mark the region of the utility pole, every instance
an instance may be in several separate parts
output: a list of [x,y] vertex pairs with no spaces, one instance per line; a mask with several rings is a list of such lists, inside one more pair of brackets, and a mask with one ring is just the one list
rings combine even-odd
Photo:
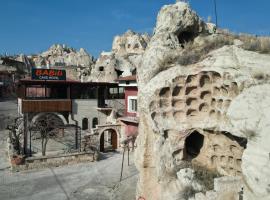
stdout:
[[214,6],[215,12],[216,26],[218,29],[218,22],[217,9],[216,0],[214,0]]
[[123,173],[124,159],[125,152],[126,146],[124,145],[122,157],[122,161],[121,170],[120,181],[121,183]]

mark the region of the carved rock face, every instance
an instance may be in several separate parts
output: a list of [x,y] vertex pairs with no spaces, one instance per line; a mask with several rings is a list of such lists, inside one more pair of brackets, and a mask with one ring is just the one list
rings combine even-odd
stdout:
[[[159,15],[156,30],[143,56],[142,63],[138,69],[140,126],[135,160],[140,173],[137,192],[138,196],[142,196],[148,199],[184,199],[183,195],[187,186],[178,178],[178,174],[187,168],[186,163],[202,167],[207,171],[216,171],[222,176],[243,177],[247,174],[253,176],[250,172],[251,167],[244,171],[242,166],[246,166],[245,152],[250,152],[249,145],[249,139],[245,131],[235,126],[231,117],[227,111],[231,109],[231,105],[246,89],[267,81],[267,75],[263,76],[262,80],[253,79],[257,73],[270,74],[270,56],[261,55],[257,53],[245,51],[235,46],[225,46],[206,55],[204,60],[193,65],[183,66],[176,63],[174,59],[169,59],[172,54],[174,58],[181,54],[181,41],[185,41],[185,35],[178,34],[186,31],[190,24],[198,28],[192,36],[196,37],[203,28],[203,23],[197,17],[193,21],[190,17],[194,14],[187,5],[181,2],[174,5],[164,7]],[[221,192],[215,194],[215,198],[206,197],[206,199],[215,199],[226,195],[222,192],[224,188],[233,188],[233,184],[228,181],[214,190]],[[237,196],[242,183],[234,190],[232,196]],[[204,188],[199,183],[194,185],[187,185],[193,188]],[[163,26],[161,21],[172,15]],[[252,113],[245,117],[253,119]],[[246,185],[245,189],[249,191],[250,185]],[[255,182],[249,179],[250,184]],[[261,133],[255,129],[255,133]],[[267,162],[261,162],[257,166]],[[186,170],[192,174],[192,170]],[[195,176],[190,173],[190,177]],[[183,16],[178,18],[175,16]]]
[[[161,127],[172,131],[177,131],[177,126],[181,123],[194,123],[194,121],[200,121],[205,118],[210,118],[213,120],[220,120],[225,117],[226,112],[232,100],[239,92],[238,84],[225,75],[222,77],[219,73],[212,71],[203,71],[197,74],[185,76],[179,76],[173,79],[169,87],[164,87],[157,90],[149,106],[149,110],[156,128],[159,131]],[[164,127],[164,124],[168,124],[168,127]],[[168,121],[171,123],[164,123],[164,121]]]
[[127,31],[127,32],[120,36],[116,36],[114,39],[112,47],[112,51],[117,54],[121,55],[130,54],[140,54],[144,52],[150,39],[150,38],[147,34],[143,34],[141,35],[134,32],[130,30]]
[[[217,72],[211,71],[202,71],[202,72],[185,76],[177,76],[164,86],[156,90],[152,96],[150,101],[149,108],[153,130],[159,135],[156,150],[162,149],[162,153],[157,155],[160,164],[165,165],[157,170],[160,176],[166,176],[178,170],[185,161],[189,161],[205,167],[210,170],[214,170],[224,175],[241,175],[241,159],[245,144],[245,141],[239,142],[240,138],[234,137],[229,133],[218,131],[214,131],[210,126],[207,130],[207,123],[218,123],[226,120],[226,112],[232,100],[238,95],[240,91],[237,83],[226,73],[222,75]],[[194,124],[205,123],[205,130],[202,130],[202,127],[198,127],[200,131],[194,130]]]

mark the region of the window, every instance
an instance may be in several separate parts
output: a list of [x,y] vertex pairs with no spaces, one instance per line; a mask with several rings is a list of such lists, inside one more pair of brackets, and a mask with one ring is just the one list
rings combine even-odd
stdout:
[[128,96],[128,112],[134,113],[137,112],[137,96]]
[[92,128],[96,128],[96,125],[98,125],[98,118],[94,117],[92,121]]
[[115,88],[109,88],[108,90],[108,94],[107,98],[110,99],[123,99],[125,98],[124,89],[123,87],[119,87]]
[[82,123],[82,130],[87,130],[88,128],[88,118],[83,118]]
[[100,66],[99,69],[99,71],[104,71],[104,67],[102,66]]

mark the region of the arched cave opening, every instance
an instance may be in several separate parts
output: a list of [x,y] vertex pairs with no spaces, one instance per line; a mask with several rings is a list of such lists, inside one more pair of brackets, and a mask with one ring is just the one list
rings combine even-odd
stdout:
[[183,31],[185,32],[181,32],[178,34],[177,35],[178,40],[182,47],[184,48],[184,44],[190,42],[188,41],[193,41],[193,40],[196,36],[195,34],[189,31]]
[[197,131],[195,130],[186,138],[185,143],[185,156],[186,160],[191,160],[197,157],[199,154],[204,142],[204,136]]

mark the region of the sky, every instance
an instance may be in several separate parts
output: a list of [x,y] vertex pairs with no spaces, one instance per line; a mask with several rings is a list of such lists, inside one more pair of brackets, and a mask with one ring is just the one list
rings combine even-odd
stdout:
[[[96,58],[103,51],[110,51],[113,39],[115,35],[123,34],[129,29],[141,33],[145,32],[152,33],[158,12],[163,5],[175,3],[175,0],[75,0],[0,0],[0,17],[1,21],[0,30],[0,54],[17,54],[22,53],[26,54],[39,53],[46,50],[53,44],[66,44],[77,49],[84,48]],[[219,27],[228,29],[237,33],[247,33],[259,35],[270,35],[270,27],[269,23],[270,15],[270,0],[216,0],[217,4],[218,18],[218,23]],[[213,20],[215,20],[213,0],[190,0],[191,7],[206,21],[210,15]]]

